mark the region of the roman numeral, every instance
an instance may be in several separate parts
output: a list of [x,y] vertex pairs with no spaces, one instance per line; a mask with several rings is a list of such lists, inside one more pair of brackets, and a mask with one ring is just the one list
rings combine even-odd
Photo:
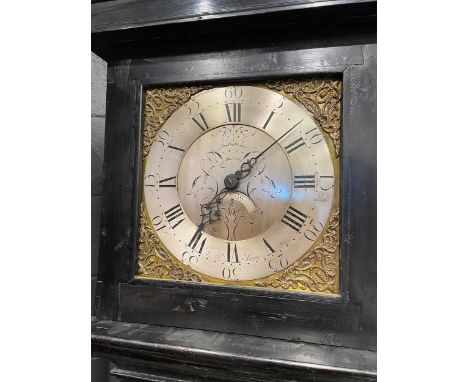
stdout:
[[231,244],[229,241],[227,244],[227,262],[232,262],[239,263],[238,256],[237,246],[238,245],[234,244],[234,248],[232,252],[232,254],[235,259],[233,262],[231,259]]
[[263,124],[263,129],[265,130],[270,121],[274,114],[274,112],[271,112],[264,125]]
[[230,122],[240,122],[241,120],[241,104],[239,103],[229,103],[225,104],[228,120]]
[[298,232],[305,222],[307,215],[303,214],[303,213],[291,206],[289,206],[287,211],[281,221],[288,226]]
[[286,150],[288,154],[290,154],[297,149],[305,145],[305,142],[302,137],[300,137],[295,141],[286,146],[285,145],[285,150]]
[[206,237],[201,241],[200,246],[198,251],[196,249],[197,245],[199,242],[202,236],[202,232],[201,229],[197,229],[195,233],[191,239],[189,243],[189,247],[193,248],[192,249],[202,254],[203,249],[206,241]]
[[294,178],[294,188],[304,188],[306,189],[311,188],[315,188],[315,175],[295,175]]
[[177,151],[185,152],[185,150],[181,148],[175,146],[169,145],[168,146],[168,147],[174,150],[179,150]]
[[[177,204],[166,211],[164,212],[169,223],[171,222],[183,214],[182,208],[181,208],[180,204]],[[174,229],[185,219],[181,219],[175,223],[172,227]]]
[[204,132],[205,131],[209,128],[205,119],[202,113],[200,113],[198,114],[198,118],[197,120],[197,116],[193,117],[192,119],[195,124]]
[[176,176],[175,176],[164,179],[160,179],[159,182],[159,187],[171,187],[175,188],[176,186],[176,180],[175,182]]
[[271,253],[274,253],[275,251],[272,247],[266,240],[264,237],[263,240],[264,243]]

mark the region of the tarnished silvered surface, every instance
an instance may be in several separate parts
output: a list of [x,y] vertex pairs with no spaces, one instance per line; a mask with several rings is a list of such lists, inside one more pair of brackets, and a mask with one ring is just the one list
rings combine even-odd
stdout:
[[[138,276],[164,279],[211,282],[238,285],[327,293],[339,293],[339,172],[341,96],[341,81],[328,80],[289,80],[245,85],[271,90],[293,102],[312,115],[315,122],[318,126],[330,153],[330,162],[333,168],[334,182],[332,193],[333,202],[327,212],[327,218],[312,245],[299,256],[292,264],[288,264],[285,268],[262,277],[236,280],[224,280],[220,277],[214,277],[183,263],[188,257],[176,258],[161,240],[152,221],[144,198],[141,206],[138,269]],[[188,119],[197,114],[192,112],[195,107],[194,96],[207,89],[217,90],[210,86],[194,86],[151,89],[146,92],[145,113],[143,133],[143,144],[144,164],[146,169],[148,155],[158,136],[158,132],[172,114],[183,106],[186,114],[183,118]],[[220,127],[225,130],[223,139],[233,140],[233,136],[254,134],[258,142],[254,144],[251,135],[248,142],[257,150],[277,138],[273,133],[270,139],[253,128],[261,128],[266,119],[260,114],[253,127],[241,124],[234,126],[230,136],[227,128]],[[252,225],[255,229],[252,234],[262,233],[276,221],[281,220],[281,214],[273,214],[260,223],[252,219]],[[228,240],[233,243],[243,243],[239,238],[229,237],[229,230],[223,232],[214,226],[207,230],[211,237]],[[203,148],[213,141],[204,137],[195,139],[201,148],[190,155],[190,159],[197,162],[204,159],[200,154]],[[232,194],[230,202],[243,204],[247,211],[252,212],[251,204],[241,192]],[[178,189],[189,187],[191,181],[187,175],[177,180]],[[179,200],[186,211],[190,209],[192,196],[185,197],[185,192]],[[285,150],[277,149],[279,168],[284,162]],[[283,170],[273,173],[280,178],[288,179],[287,168],[283,166]],[[274,210],[279,204],[279,199],[264,208],[265,211]],[[278,96],[274,96],[272,110],[280,105]],[[165,162],[166,158],[161,156],[161,164],[166,167],[171,167],[171,162]],[[196,220],[196,208],[187,215],[192,220]],[[307,160],[307,155],[299,155],[297,161]],[[240,239],[249,238],[249,233],[243,232]],[[191,166],[186,166],[185,174],[190,174]],[[218,87],[226,93],[231,87]],[[215,109],[212,113],[221,113],[222,108]],[[247,105],[243,104],[243,112],[248,112]],[[202,136],[217,132],[208,130]],[[187,233],[185,241],[189,241],[191,233]],[[287,209],[289,203],[283,204],[283,209]],[[190,144],[185,154],[190,151]],[[182,232],[176,237],[183,237]],[[322,197],[316,193],[315,198]]]

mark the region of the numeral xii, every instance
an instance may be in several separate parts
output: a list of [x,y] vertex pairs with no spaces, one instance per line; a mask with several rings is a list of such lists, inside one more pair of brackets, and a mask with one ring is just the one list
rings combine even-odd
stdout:
[[225,106],[228,119],[229,122],[240,122],[241,120],[241,104],[239,103],[226,103]]

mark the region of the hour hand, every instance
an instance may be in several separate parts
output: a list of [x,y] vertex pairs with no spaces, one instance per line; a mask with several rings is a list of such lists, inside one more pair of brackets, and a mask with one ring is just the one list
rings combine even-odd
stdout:
[[202,221],[198,227],[203,227],[207,224],[209,224],[220,220],[220,205],[223,199],[227,192],[227,189],[224,189],[217,194],[216,194],[210,202],[201,205],[201,213]]

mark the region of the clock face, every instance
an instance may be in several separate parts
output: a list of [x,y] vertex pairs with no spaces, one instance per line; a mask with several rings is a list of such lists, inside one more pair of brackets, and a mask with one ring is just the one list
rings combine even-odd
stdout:
[[313,246],[327,224],[334,201],[335,173],[329,149],[324,136],[307,110],[278,93],[261,87],[249,86],[213,88],[198,93],[172,114],[158,131],[145,162],[144,175],[144,205],[155,232],[166,250],[191,269],[212,278],[231,281],[255,280],[272,275],[294,264]]

